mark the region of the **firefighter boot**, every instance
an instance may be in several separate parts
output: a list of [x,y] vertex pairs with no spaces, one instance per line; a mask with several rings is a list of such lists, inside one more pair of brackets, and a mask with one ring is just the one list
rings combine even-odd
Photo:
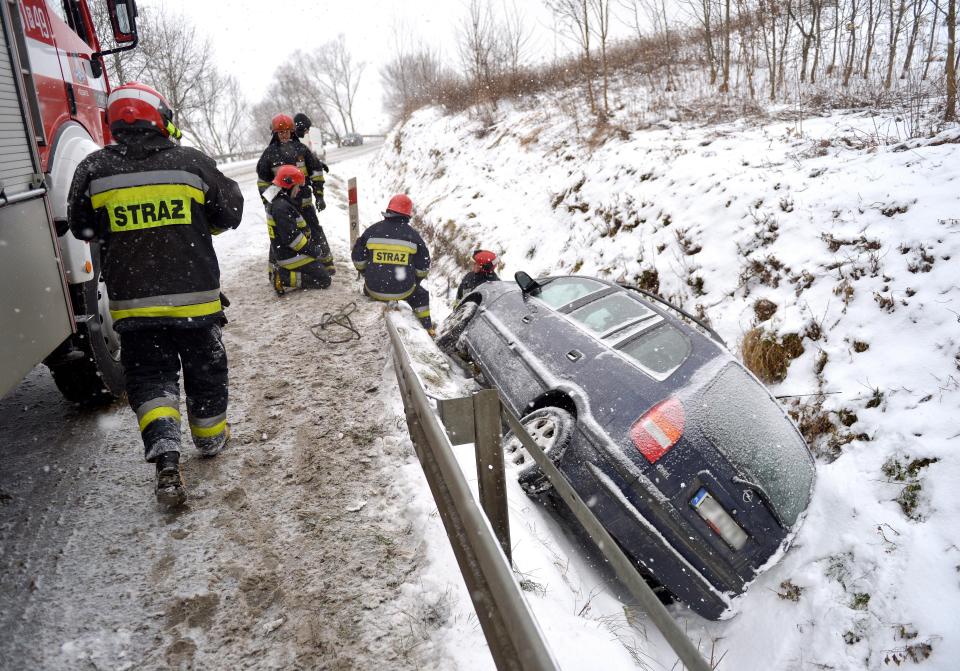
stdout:
[[157,479],[156,486],[156,499],[162,505],[173,507],[183,504],[186,498],[186,492],[181,475],[178,452],[166,452],[157,457],[156,464]]
[[284,295],[285,291],[284,285],[282,281],[281,274],[279,268],[273,267],[271,275],[271,280],[275,291],[278,296]]

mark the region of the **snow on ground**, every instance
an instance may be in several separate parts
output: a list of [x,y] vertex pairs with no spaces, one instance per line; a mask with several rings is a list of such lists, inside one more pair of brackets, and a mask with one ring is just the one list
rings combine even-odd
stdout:
[[[800,420],[818,457],[818,480],[809,512],[791,551],[736,602],[735,618],[710,623],[676,605],[673,610],[706,655],[727,669],[874,669],[921,662],[925,668],[951,669],[960,655],[960,542],[956,532],[960,509],[950,486],[960,477],[957,413],[960,402],[960,292],[956,267],[960,254],[960,151],[952,129],[933,142],[895,143],[897,120],[881,114],[849,113],[787,121],[737,122],[703,127],[666,122],[598,144],[580,138],[575,122],[554,115],[551,101],[541,99],[526,109],[503,107],[493,125],[424,109],[388,136],[372,179],[388,192],[406,190],[415,201],[421,230],[434,246],[435,269],[430,279],[435,317],[448,313],[450,296],[471,250],[480,245],[500,253],[506,277],[520,269],[536,274],[575,272],[642,284],[705,316],[735,350],[745,333],[759,324],[777,339],[796,333],[803,347],[783,382],[771,386]],[[531,579],[529,598],[565,668],[671,668],[676,659],[644,617],[614,600],[619,587],[580,558],[558,525],[513,488],[511,506],[518,571]],[[462,668],[474,668],[470,650],[481,644],[470,618],[444,624],[449,650]],[[774,316],[763,323],[754,308],[759,298],[773,302]]]

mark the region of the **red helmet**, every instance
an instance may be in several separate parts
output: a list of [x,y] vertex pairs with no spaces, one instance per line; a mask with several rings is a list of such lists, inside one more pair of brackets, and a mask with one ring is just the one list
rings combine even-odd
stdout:
[[112,90],[107,100],[107,115],[111,131],[133,127],[152,128],[160,131],[166,137],[172,135],[176,138],[180,138],[180,131],[173,123],[173,113],[167,101],[153,88],[143,84],[132,82]]
[[276,114],[271,121],[271,129],[273,132],[284,131],[293,131],[295,126],[293,119],[289,116],[285,114]]
[[386,209],[387,216],[391,214],[400,216],[411,217],[413,206],[411,199],[405,194],[395,194],[390,200]]
[[298,167],[291,165],[282,165],[277,170],[273,180],[273,184],[283,189],[291,189],[295,186],[302,186],[305,182],[305,177]]
[[474,251],[472,256],[474,261],[474,272],[491,272],[494,270],[497,259],[497,255],[491,251],[479,249]]

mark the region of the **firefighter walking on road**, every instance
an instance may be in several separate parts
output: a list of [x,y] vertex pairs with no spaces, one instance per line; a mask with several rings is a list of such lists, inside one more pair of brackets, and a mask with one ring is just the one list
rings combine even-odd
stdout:
[[202,457],[216,456],[227,444],[228,367],[221,330],[225,297],[221,293],[219,268],[211,236],[240,225],[244,200],[237,183],[221,174],[213,160],[194,148],[181,147],[170,139],[180,137],[169,106],[158,92],[145,85],[130,83],[115,89],[108,97],[107,117],[116,143],[91,154],[77,166],[69,196],[69,227],[77,238],[99,242],[103,276],[106,283],[111,317],[121,340],[121,357],[130,405],[137,415],[147,462],[157,464],[156,498],[161,504],[178,505],[187,496],[179,468],[180,446],[179,372],[183,369],[188,421],[193,440]]
[[411,199],[406,194],[397,194],[391,198],[381,221],[367,228],[354,244],[352,251],[352,260],[355,267],[362,275],[364,280],[364,292],[373,299],[381,301],[407,301],[416,316],[432,336],[434,331],[430,315],[429,292],[421,284],[428,274],[430,263],[430,252],[420,235],[409,223],[413,207]]
[[332,282],[330,276],[321,260],[323,253],[318,242],[314,239],[310,228],[305,222],[298,205],[299,191],[304,188],[305,177],[295,165],[285,165],[278,168],[271,187],[262,194],[269,202],[271,224],[269,232],[275,267],[273,271],[272,281],[276,292],[282,295],[287,288],[328,288]]

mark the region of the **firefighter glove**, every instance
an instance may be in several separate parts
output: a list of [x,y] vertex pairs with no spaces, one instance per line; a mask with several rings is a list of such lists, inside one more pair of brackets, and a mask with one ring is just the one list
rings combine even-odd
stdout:
[[325,210],[326,206],[323,195],[321,194],[316,194],[316,208],[318,212]]
[[225,308],[229,307],[231,303],[227,297],[224,293],[220,292],[219,297],[222,307]]
[[328,165],[324,162],[320,160],[320,167],[323,171],[324,172],[329,173],[329,169]]

